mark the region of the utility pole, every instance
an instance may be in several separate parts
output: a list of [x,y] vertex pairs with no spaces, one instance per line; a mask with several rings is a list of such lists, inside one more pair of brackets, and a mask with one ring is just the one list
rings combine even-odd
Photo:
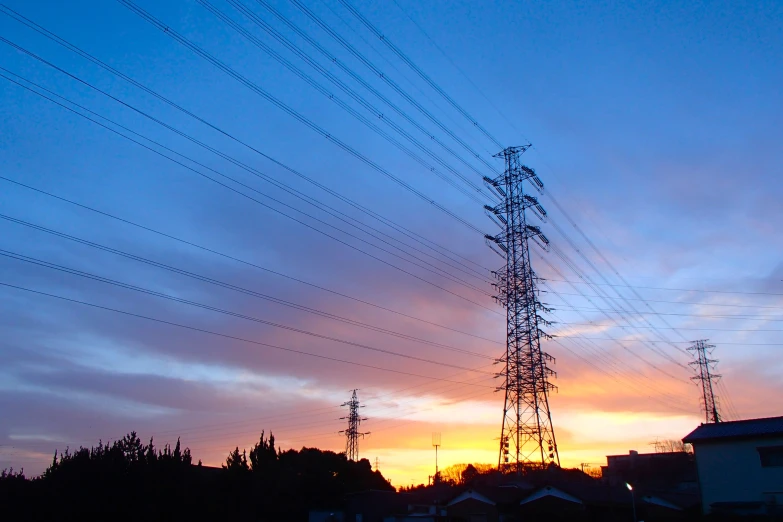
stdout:
[[548,400],[549,394],[556,387],[548,380],[556,374],[549,366],[555,359],[541,350],[540,337],[551,338],[538,327],[551,324],[539,315],[539,311],[550,311],[538,300],[537,280],[530,263],[529,240],[534,240],[543,250],[548,250],[549,242],[538,227],[527,223],[526,209],[534,212],[543,222],[547,214],[535,197],[524,193],[524,182],[528,181],[537,191],[542,192],[543,184],[534,171],[520,163],[520,156],[531,145],[507,148],[497,155],[505,160],[505,172],[494,179],[484,177],[485,183],[495,191],[502,202],[494,206],[484,205],[488,215],[502,230],[497,236],[486,235],[487,245],[505,260],[505,266],[493,274],[497,280],[493,285],[497,291],[496,299],[507,311],[507,343],[505,355],[498,360],[505,366],[498,376],[503,377],[503,384],[497,389],[505,392],[498,468],[502,470],[514,470],[518,473],[529,467],[559,466],[559,458]]
[[362,418],[359,414],[359,408],[364,406],[360,404],[357,395],[357,390],[354,389],[350,400],[342,404],[343,407],[349,406],[349,416],[340,418],[343,420],[348,419],[348,428],[339,432],[346,434],[346,446],[345,453],[348,460],[355,461],[359,460],[358,438],[370,434],[370,432],[361,433],[359,430],[360,423],[368,418]]
[[375,471],[378,472],[379,470],[379,459],[377,456],[375,459]]
[[718,361],[707,357],[716,346],[707,344],[707,340],[696,340],[687,350],[694,353],[694,360],[688,364],[696,368],[696,374],[691,379],[700,383],[702,397],[701,400],[707,423],[717,423],[721,421],[721,417],[718,410],[718,404],[714,393],[713,380],[716,384],[720,376],[714,373],[715,366]]
[[432,432],[432,444],[435,448],[435,474],[433,480],[434,484],[440,482],[440,477],[438,467],[438,449],[441,444],[441,434],[438,432]]

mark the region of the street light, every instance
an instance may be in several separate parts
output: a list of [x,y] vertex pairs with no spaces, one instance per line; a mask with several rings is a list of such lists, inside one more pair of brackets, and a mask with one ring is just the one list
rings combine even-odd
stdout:
[[628,483],[626,483],[626,488],[630,491],[632,500],[633,518],[634,522],[637,522],[637,520],[635,508],[635,499],[633,491],[633,487]]

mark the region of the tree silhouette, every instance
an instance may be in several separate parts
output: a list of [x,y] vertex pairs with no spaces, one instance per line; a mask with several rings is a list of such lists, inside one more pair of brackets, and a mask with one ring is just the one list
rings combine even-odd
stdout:
[[20,471],[4,470],[0,475],[0,518],[12,520],[116,520],[120,519],[167,520],[225,519],[244,520],[303,520],[311,508],[337,508],[346,494],[369,489],[394,491],[389,482],[364,459],[358,462],[349,461],[344,454],[310,448],[282,451],[276,448],[274,436],[262,432],[257,443],[248,451],[234,447],[220,468],[194,465],[190,449],[182,446],[180,438],[173,447],[168,444],[157,450],[151,437],[148,444],[144,445],[134,431],[111,443],[98,442],[97,446],[55,452],[51,463],[40,477],[29,479]]
[[472,482],[479,474],[479,473],[475,466],[469,463],[462,472],[461,475],[461,484],[468,484]]
[[230,472],[240,472],[249,471],[249,469],[245,450],[243,450],[241,454],[237,446],[234,451],[230,452],[223,467]]
[[262,430],[259,442],[255,444],[253,448],[249,451],[250,468],[254,473],[259,473],[274,467],[277,462],[278,457],[274,442],[274,436],[271,432],[268,439],[264,439],[264,432]]

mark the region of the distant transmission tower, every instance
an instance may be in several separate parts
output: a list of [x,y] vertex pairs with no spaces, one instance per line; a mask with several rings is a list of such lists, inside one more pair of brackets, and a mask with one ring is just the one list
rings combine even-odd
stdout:
[[505,307],[507,314],[507,349],[500,361],[506,366],[499,375],[505,379],[499,390],[505,390],[505,399],[500,444],[499,469],[520,471],[532,467],[545,467],[554,464],[559,466],[559,458],[548,400],[549,392],[556,387],[548,381],[555,374],[548,366],[555,360],[541,350],[540,337],[550,337],[539,329],[540,324],[550,324],[539,315],[539,311],[550,311],[539,302],[536,287],[537,279],[530,264],[529,239],[535,240],[543,249],[548,250],[549,242],[538,227],[527,224],[525,210],[530,209],[544,221],[546,213],[536,198],[524,193],[524,180],[528,181],[541,193],[543,184],[534,171],[520,163],[520,155],[530,146],[508,147],[497,155],[505,159],[505,172],[493,180],[485,176],[484,181],[498,193],[503,202],[494,207],[485,206],[488,215],[503,231],[496,236],[486,236],[488,246],[506,260],[506,266],[494,273],[497,282],[493,284],[497,290],[496,300]]
[[359,433],[360,423],[368,418],[362,418],[359,414],[359,408],[364,406],[360,405],[357,395],[357,390],[354,389],[350,400],[340,406],[349,406],[349,416],[340,418],[343,420],[348,419],[348,428],[339,432],[346,434],[346,447],[345,452],[348,460],[359,461],[359,454],[358,441],[359,437],[363,437],[370,432]]
[[721,421],[721,417],[718,410],[718,404],[714,392],[713,382],[717,383],[720,376],[714,373],[715,366],[718,361],[707,357],[716,346],[707,344],[707,340],[696,340],[687,350],[694,353],[694,360],[689,364],[695,367],[697,374],[691,378],[695,381],[699,381],[702,394],[701,402],[704,409],[706,421],[708,423],[717,423]]

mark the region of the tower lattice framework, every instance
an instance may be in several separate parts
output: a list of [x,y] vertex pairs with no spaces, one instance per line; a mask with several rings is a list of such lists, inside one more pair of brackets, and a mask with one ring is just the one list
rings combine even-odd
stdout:
[[719,412],[717,399],[714,393],[714,388],[713,383],[717,381],[720,377],[714,370],[718,361],[709,358],[709,355],[716,346],[707,344],[707,340],[697,340],[687,349],[694,354],[694,360],[689,364],[695,367],[696,371],[696,375],[691,378],[695,381],[698,381],[701,389],[701,401],[707,423],[717,423],[721,421],[721,417]]
[[541,324],[550,325],[539,313],[547,310],[538,300],[537,280],[530,262],[529,240],[533,240],[546,250],[549,242],[538,227],[527,223],[526,211],[530,210],[544,221],[546,213],[535,197],[524,193],[524,182],[528,181],[535,188],[542,192],[543,184],[533,170],[521,164],[520,156],[529,146],[508,147],[497,155],[505,160],[505,172],[493,180],[485,176],[484,181],[497,192],[503,202],[494,207],[485,206],[489,216],[503,229],[497,236],[486,236],[488,246],[506,260],[506,265],[493,274],[496,279],[497,301],[505,308],[507,315],[507,339],[506,354],[499,360],[505,367],[499,374],[503,379],[503,384],[498,389],[505,392],[498,469],[520,473],[526,469],[559,465],[559,457],[549,405],[549,393],[556,387],[549,382],[554,373],[550,366],[555,360],[541,349],[541,337],[550,337],[539,329]]
[[369,434],[369,432],[360,432],[359,428],[362,421],[368,420],[360,416],[359,412],[359,408],[364,407],[360,403],[357,396],[357,390],[354,389],[350,400],[340,405],[343,407],[348,406],[349,410],[349,414],[345,417],[341,417],[341,420],[348,420],[348,428],[339,432],[346,435],[346,446],[345,453],[348,460],[359,461],[359,446],[358,442],[359,438]]

